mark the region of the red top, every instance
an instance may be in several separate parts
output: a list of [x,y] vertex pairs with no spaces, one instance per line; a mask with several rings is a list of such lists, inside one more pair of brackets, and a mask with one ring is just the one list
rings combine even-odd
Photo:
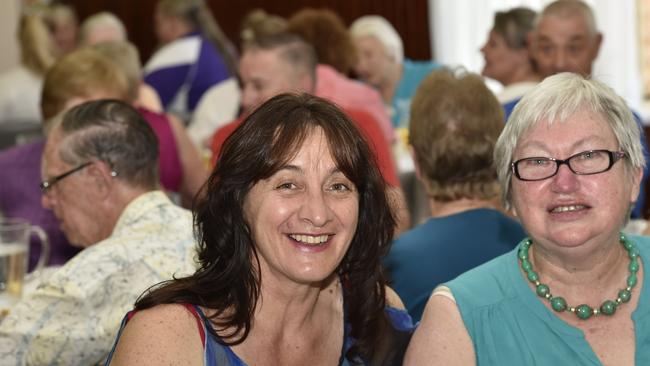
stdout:
[[150,125],[157,137],[159,146],[159,179],[163,188],[169,191],[178,192],[182,183],[183,173],[178,150],[174,134],[169,120],[166,115],[138,107],[137,110]]

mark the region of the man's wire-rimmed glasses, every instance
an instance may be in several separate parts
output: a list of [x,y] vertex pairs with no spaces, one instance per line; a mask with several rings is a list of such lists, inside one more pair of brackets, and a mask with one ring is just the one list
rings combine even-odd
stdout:
[[40,188],[43,194],[47,193],[53,186],[65,178],[71,175],[92,164],[92,162],[87,162],[79,165],[74,168],[52,178],[45,180],[40,183]]

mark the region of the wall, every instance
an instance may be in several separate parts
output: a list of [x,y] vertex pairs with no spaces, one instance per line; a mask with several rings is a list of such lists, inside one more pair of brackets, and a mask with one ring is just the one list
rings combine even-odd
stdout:
[[[427,0],[407,0],[403,1],[389,0],[244,0],[235,1],[214,0],[206,0],[220,25],[226,34],[235,44],[239,44],[239,29],[241,20],[251,9],[262,8],[269,13],[287,17],[297,10],[307,6],[316,8],[327,7],[338,13],[348,25],[357,17],[368,14],[380,14],[387,18],[396,28],[404,40],[405,52],[408,57],[415,59],[430,59],[430,50]],[[156,42],[153,30],[153,14],[156,0],[139,0],[135,2],[131,0],[72,0],[68,2],[76,8],[81,19],[101,10],[111,11],[123,20],[129,32],[131,41],[139,48],[143,61],[146,61],[156,47]]]

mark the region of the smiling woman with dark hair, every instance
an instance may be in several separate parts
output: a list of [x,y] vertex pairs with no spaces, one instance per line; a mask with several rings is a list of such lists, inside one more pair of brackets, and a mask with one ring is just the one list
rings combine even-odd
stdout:
[[379,260],[389,249],[395,224],[385,191],[385,185],[370,149],[359,131],[343,112],[325,100],[305,94],[282,94],[263,104],[227,139],[195,215],[200,244],[199,255],[201,267],[193,276],[172,281],[152,290],[136,303],[136,310],[117,343],[112,364],[155,364],[182,360],[194,364],[242,365],[249,364],[399,364],[412,324],[399,299],[385,284]]

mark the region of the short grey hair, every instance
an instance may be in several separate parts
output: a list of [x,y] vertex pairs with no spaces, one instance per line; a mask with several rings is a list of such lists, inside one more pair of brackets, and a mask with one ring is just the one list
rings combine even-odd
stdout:
[[85,20],[83,22],[80,27],[80,38],[84,44],[86,44],[91,33],[99,29],[111,29],[116,31],[118,38],[111,41],[127,41],[127,31],[122,21],[113,13],[107,11],[103,11],[92,15]]
[[115,100],[100,100],[83,103],[73,108],[66,113],[58,127],[63,136],[58,149],[61,160],[71,165],[77,165],[92,161],[101,161],[106,163],[118,174],[118,178],[132,186],[150,189],[157,188],[159,176],[158,157],[158,140],[152,128],[134,108],[124,102]]
[[350,33],[354,39],[355,38],[366,36],[373,36],[383,45],[388,53],[394,60],[397,64],[402,64],[404,59],[403,42],[400,36],[390,22],[383,17],[378,15],[366,15],[355,20],[350,27]]
[[[526,94],[517,104],[495,146],[494,157],[499,182],[502,189],[502,200],[504,205],[508,210],[511,206],[511,196],[510,187],[512,176],[511,166],[516,148],[520,139],[540,122],[551,124],[564,122],[578,112],[587,111],[602,116],[611,128],[617,140],[620,149],[626,152],[628,158],[623,160],[628,168],[644,168],[646,163],[642,145],[640,140],[642,135],[641,129],[626,102],[609,87],[603,83],[577,74],[565,72],[548,77],[537,86]],[[630,174],[632,169],[626,169]]]

